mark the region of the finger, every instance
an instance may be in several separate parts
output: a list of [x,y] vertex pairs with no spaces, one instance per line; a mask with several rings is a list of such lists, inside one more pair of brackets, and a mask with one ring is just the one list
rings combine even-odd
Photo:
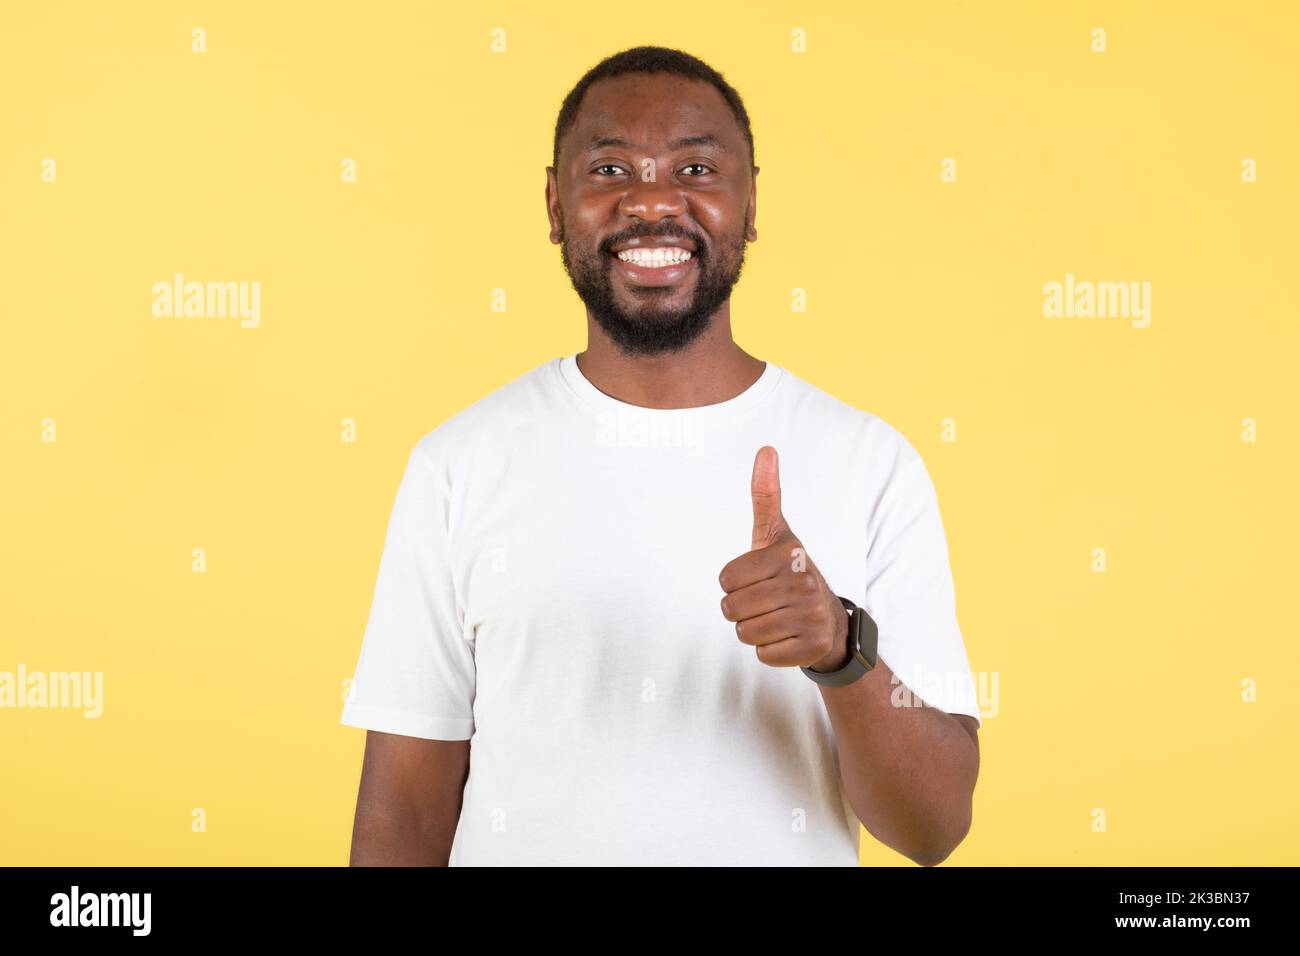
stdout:
[[777,577],[757,582],[724,595],[720,603],[724,619],[735,622],[741,621],[796,604],[803,589],[792,586],[788,578]]
[[804,633],[806,623],[803,617],[795,608],[782,608],[753,618],[737,622],[735,628],[738,639],[743,643],[758,646],[775,643]]
[[723,590],[729,593],[765,580],[778,576],[792,566],[792,549],[797,546],[797,540],[792,543],[782,543],[778,546],[770,546],[754,551],[746,552],[733,559],[725,565],[719,575],[719,582]]
[[751,493],[753,505],[753,529],[751,550],[757,550],[766,546],[784,531],[790,530],[782,514],[778,456],[776,449],[771,446],[762,446],[756,455],[751,481]]
[[755,649],[756,655],[761,662],[770,666],[783,667],[792,667],[801,665],[806,661],[808,652],[807,642],[798,637],[792,637],[782,640],[757,646]]

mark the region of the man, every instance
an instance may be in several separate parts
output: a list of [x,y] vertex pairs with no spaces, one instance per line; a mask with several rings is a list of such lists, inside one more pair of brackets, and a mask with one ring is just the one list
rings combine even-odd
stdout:
[[709,66],[679,51],[642,46],[610,57],[582,78],[560,110],[546,192],[552,239],[588,314],[588,348],[537,367],[443,423],[414,446],[395,500],[358,667],[341,722],[368,731],[353,837],[352,865],[857,865],[860,828],[923,866],[941,862],[967,834],[977,773],[979,711],[956,611],[946,540],[932,483],[917,451],[888,424],[745,352],[732,340],[729,298],[755,230],[757,172],[748,117],[737,93]]

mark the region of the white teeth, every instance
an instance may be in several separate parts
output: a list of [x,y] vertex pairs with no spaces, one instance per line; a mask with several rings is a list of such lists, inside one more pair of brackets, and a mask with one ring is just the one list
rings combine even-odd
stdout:
[[637,248],[624,250],[616,254],[621,261],[643,267],[658,268],[683,263],[691,258],[691,253],[687,250],[675,247],[661,247],[652,249],[646,248]]

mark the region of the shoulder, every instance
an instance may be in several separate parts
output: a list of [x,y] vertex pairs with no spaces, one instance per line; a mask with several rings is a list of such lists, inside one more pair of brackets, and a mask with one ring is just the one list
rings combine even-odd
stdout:
[[543,415],[553,384],[549,379],[555,372],[555,360],[549,360],[515,377],[444,420],[420,437],[411,450],[411,456],[423,460],[437,471],[443,472],[486,451],[510,447],[511,436],[535,425],[539,417]]
[[920,454],[909,439],[897,428],[874,412],[845,401],[784,368],[795,415],[801,420],[825,423],[827,434],[846,444],[850,452],[872,471],[893,474],[923,465]]

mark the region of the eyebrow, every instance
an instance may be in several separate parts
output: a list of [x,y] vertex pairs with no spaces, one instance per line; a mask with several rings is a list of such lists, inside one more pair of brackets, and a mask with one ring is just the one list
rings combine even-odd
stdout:
[[[699,134],[678,139],[668,144],[668,149],[672,151],[697,146],[707,146],[722,152],[729,152],[728,147],[712,134]],[[587,152],[594,152],[607,147],[631,148],[632,144],[623,138],[614,136],[594,137],[588,145]]]

